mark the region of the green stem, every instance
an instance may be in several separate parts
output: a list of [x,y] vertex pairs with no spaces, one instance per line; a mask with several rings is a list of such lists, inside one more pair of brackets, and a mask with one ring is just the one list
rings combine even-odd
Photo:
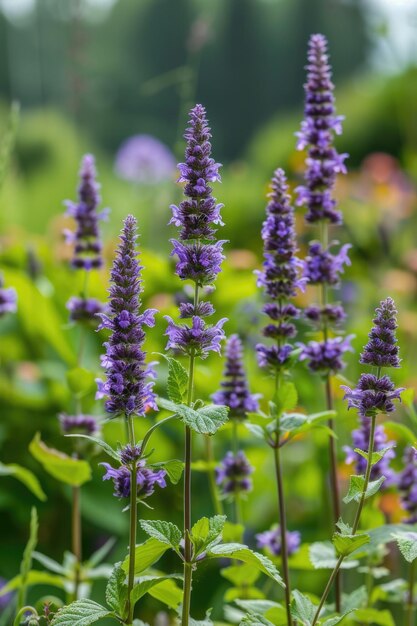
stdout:
[[407,604],[407,619],[406,626],[414,626],[414,615],[415,607],[414,594],[414,590],[416,579],[416,573],[417,559],[413,560],[410,565],[409,574],[408,601]]
[[215,478],[214,459],[212,439],[209,435],[205,436],[206,454],[206,458],[208,466],[208,477],[211,496],[213,504],[216,514],[221,515],[223,514],[223,505],[220,499]]
[[[237,489],[234,494],[234,520],[236,524],[242,524],[242,511],[241,502],[240,491],[241,490]],[[232,435],[232,450],[236,458],[239,449],[238,430],[238,423],[235,417],[232,424],[233,428]]]
[[35,608],[31,606],[24,606],[19,610],[13,623],[13,626],[20,626],[22,617],[27,613],[31,613],[33,617],[39,618],[39,615]]
[[[133,625],[134,611],[134,605],[131,601],[131,592],[134,586],[135,570],[135,557],[136,545],[137,523],[137,493],[136,489],[137,475],[137,464],[135,460],[131,466],[131,478],[130,501],[130,525],[129,548],[129,566],[128,579],[127,602],[127,615],[128,615],[126,623],[129,626]],[[127,418],[129,434],[129,442],[131,446],[135,446],[135,439],[133,417],[129,416]]]
[[[191,429],[185,425],[184,476],[184,558],[184,585],[183,589],[182,626],[188,626],[189,622],[191,597],[192,577],[192,565],[191,561],[192,555],[192,549],[190,536],[191,528],[191,472],[192,450],[192,436]],[[194,382],[195,356],[192,352],[189,362],[189,373],[187,399],[187,405],[191,406],[193,398]],[[194,308],[197,308],[199,296],[199,288],[196,282],[194,296]]]
[[[369,442],[369,446],[365,479],[362,492],[352,529],[352,535],[355,535],[358,529],[361,515],[366,497],[366,494],[370,478],[372,466],[372,457],[374,446],[374,440],[376,421],[376,416],[371,416],[371,428]],[[320,613],[322,609],[342,564],[344,560],[345,556],[340,556],[325,588],[311,626],[315,626],[319,618]]]
[[81,490],[79,486],[74,486],[72,489],[72,551],[76,559],[75,565],[74,590],[74,600],[78,600],[78,593],[81,575],[82,551],[81,519],[81,505],[80,507]]

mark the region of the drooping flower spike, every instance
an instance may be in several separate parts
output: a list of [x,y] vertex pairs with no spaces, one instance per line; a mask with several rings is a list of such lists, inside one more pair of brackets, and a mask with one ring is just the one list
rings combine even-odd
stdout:
[[293,321],[298,315],[298,309],[287,300],[297,295],[298,291],[303,290],[306,280],[300,276],[301,262],[296,256],[296,244],[294,226],[294,211],[290,201],[285,173],[282,169],[277,169],[272,179],[265,219],[262,230],[262,236],[264,244],[264,257],[263,270],[256,272],[258,279],[258,286],[262,287],[269,301],[264,307],[263,311],[269,317],[270,321],[263,331],[264,336],[274,340],[274,345],[257,344],[256,348],[258,355],[258,362],[261,367],[269,367],[273,369],[284,367],[287,363],[293,348],[286,340],[295,336],[296,330]]
[[238,335],[234,334],[228,340],[226,346],[226,356],[224,373],[221,385],[221,389],[212,395],[213,403],[220,405],[224,405],[230,408],[229,418],[233,419],[245,419],[248,413],[255,412],[258,410],[258,402],[259,394],[251,394],[249,388],[243,364],[243,348],[242,343]]
[[102,245],[100,237],[99,222],[107,217],[108,210],[97,211],[101,199],[99,193],[100,187],[96,180],[96,171],[94,158],[90,153],[83,157],[80,170],[80,184],[78,190],[78,202],[66,201],[67,215],[75,219],[76,225],[75,233],[68,230],[64,232],[67,242],[74,245],[74,255],[71,263],[74,268],[88,270],[99,268],[103,266],[102,251]]
[[148,407],[156,408],[152,391],[154,374],[153,368],[145,363],[146,354],[142,348],[145,337],[143,326],[153,326],[156,310],[149,309],[139,313],[141,304],[140,297],[142,288],[141,267],[139,263],[136,241],[137,237],[137,223],[135,218],[130,215],[125,219],[120,238],[120,242],[111,271],[111,283],[109,294],[108,313],[102,314],[99,329],[105,328],[111,331],[110,339],[105,343],[106,353],[102,358],[102,364],[106,372],[106,381],[99,383],[98,397],[106,396],[106,411],[114,415],[136,415],[143,416]]

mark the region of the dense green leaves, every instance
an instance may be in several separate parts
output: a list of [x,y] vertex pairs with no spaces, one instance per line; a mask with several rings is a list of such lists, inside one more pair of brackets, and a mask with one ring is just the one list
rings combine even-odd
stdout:
[[169,587],[163,585],[168,581],[170,581],[178,592],[174,598],[175,606],[176,608],[182,599],[182,590],[176,587],[175,584],[174,579],[182,579],[181,575],[166,575],[156,576],[150,575],[141,577],[136,579],[136,583],[131,592],[131,600],[134,605],[136,602],[146,594],[151,592],[151,590],[160,587],[159,599],[166,598],[167,602],[163,601],[173,608],[173,589],[172,585]]
[[316,608],[315,606],[308,597],[297,590],[293,590],[293,599],[291,605],[291,615],[303,626],[311,626],[311,624],[315,614]]
[[[353,475],[350,477],[350,481],[348,493],[344,498],[344,502],[348,503],[354,500],[358,502],[361,498],[364,489],[365,483],[365,477],[362,475]],[[366,491],[365,497],[366,499],[376,494],[385,480],[385,476],[381,476],[380,478],[374,481],[369,482]]]
[[160,542],[165,544],[177,551],[179,550],[180,543],[182,536],[180,529],[174,524],[170,522],[155,520],[150,521],[142,520],[141,519],[140,524],[142,528],[147,534]]
[[226,521],[226,517],[221,515],[217,515],[211,518],[203,517],[195,523],[191,530],[191,540],[194,546],[194,552],[195,556],[200,555],[203,551],[212,547],[222,539],[222,532]]
[[351,554],[359,548],[365,544],[369,542],[369,534],[363,534],[347,535],[340,533],[334,533],[332,538],[332,542],[335,547],[336,551],[339,556],[347,556]]
[[55,478],[63,482],[72,486],[80,486],[91,479],[91,469],[87,461],[73,458],[57,450],[48,447],[45,443],[41,441],[39,432],[37,433],[29,446],[30,452],[42,465],[47,472]]
[[6,465],[0,462],[0,476],[12,476],[24,484],[39,500],[44,501],[47,499],[38,479],[31,471],[17,464],[10,464]]
[[186,399],[188,383],[188,373],[182,365],[181,363],[174,359],[163,355],[168,363],[168,369],[167,390],[169,399],[175,403],[182,404]]
[[269,559],[262,554],[252,551],[246,546],[236,543],[229,543],[213,546],[208,553],[208,557],[227,558],[242,561],[245,563],[252,564],[269,577],[282,586],[283,586],[283,581],[277,569]]
[[196,410],[183,404],[178,404],[159,397],[157,401],[160,407],[177,414],[182,421],[193,430],[200,434],[211,435],[217,432],[218,429],[225,424],[228,418],[228,411],[227,407],[214,405],[208,405]]
[[114,567],[106,588],[106,600],[108,605],[118,614],[122,617],[124,617],[126,612],[127,592],[126,573],[122,567],[122,563],[117,563]]
[[97,603],[88,599],[82,599],[60,609],[54,617],[51,623],[51,626],[88,626],[106,617],[115,617],[113,612]]
[[[169,549],[169,545],[166,541],[162,542],[152,537],[143,543],[136,546],[135,553],[135,574],[137,575],[146,570],[159,560],[159,558]],[[127,573],[129,565],[129,559],[127,556],[122,565],[123,570]]]

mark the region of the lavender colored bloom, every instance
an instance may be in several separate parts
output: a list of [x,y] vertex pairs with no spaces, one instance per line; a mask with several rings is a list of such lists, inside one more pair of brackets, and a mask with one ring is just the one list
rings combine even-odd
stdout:
[[380,307],[376,308],[376,317],[373,319],[374,325],[369,335],[369,341],[364,348],[361,356],[360,363],[364,364],[373,365],[377,367],[400,367],[399,350],[395,333],[397,326],[396,318],[397,312],[394,301],[389,297],[380,303]]
[[69,318],[71,322],[76,322],[85,323],[90,325],[94,325],[98,324],[98,315],[104,311],[104,305],[98,300],[94,298],[71,297],[66,306],[70,313]]
[[[270,530],[256,535],[257,542],[257,546],[262,549],[266,549],[275,556],[281,556],[281,540],[280,527],[276,526]],[[301,534],[297,531],[286,531],[287,551],[289,556],[298,551],[301,543]]]
[[305,262],[303,275],[310,284],[327,284],[333,286],[338,286],[340,281],[339,275],[343,272],[345,265],[350,265],[350,261],[347,254],[352,245],[349,244],[343,245],[337,254],[331,254],[330,247],[324,250],[320,242],[311,242],[309,248],[309,255],[306,257]]
[[249,477],[254,470],[243,451],[239,451],[235,454],[232,452],[228,452],[221,463],[216,469],[216,482],[221,488],[224,495],[229,495],[241,492],[249,492],[252,488],[252,481]]
[[404,464],[405,466],[399,477],[398,487],[401,495],[401,501],[403,508],[407,511],[408,515],[404,522],[411,524],[417,523],[417,451],[414,447],[409,447],[405,450],[404,457]]
[[296,329],[292,320],[298,316],[298,309],[286,301],[296,295],[298,291],[304,289],[305,279],[299,276],[302,264],[296,256],[296,245],[294,225],[294,210],[290,203],[286,178],[283,170],[277,168],[272,179],[265,219],[262,230],[262,236],[264,244],[264,257],[263,270],[256,272],[258,279],[258,286],[263,287],[266,295],[270,301],[265,305],[263,312],[272,320],[264,329],[263,333],[265,337],[274,339],[277,345],[270,347],[260,344],[256,347],[259,365],[263,367],[281,368],[286,365],[292,350],[292,345],[283,342],[296,335]]
[[378,377],[371,374],[362,374],[358,382],[357,387],[353,390],[347,386],[340,386],[346,392],[344,397],[348,402],[348,408],[356,408],[362,417],[367,417],[381,413],[387,414],[395,411],[395,406],[393,400],[401,400],[400,395],[403,388],[396,388],[389,376]]
[[7,288],[4,287],[4,281],[2,276],[0,274],[0,318],[8,313],[15,313],[17,310],[17,295],[15,289],[11,287]]
[[63,434],[77,434],[96,435],[99,431],[99,426],[95,417],[91,415],[87,415],[81,414],[75,415],[59,414],[59,420]]
[[[360,423],[360,427],[352,432],[352,447],[346,446],[344,448],[347,464],[355,463],[355,470],[358,475],[365,474],[367,463],[366,459],[355,451],[357,448],[365,452],[369,451],[371,423],[371,419],[368,417],[361,416]],[[393,485],[395,481],[395,473],[390,466],[391,460],[395,458],[395,451],[392,449],[385,453],[384,457],[379,460],[372,468],[371,473],[371,481],[378,480],[382,475],[386,479],[383,484],[384,488]],[[383,425],[377,425],[375,429],[374,442],[373,448],[374,452],[378,452],[390,446],[394,446],[395,442],[388,440]]]
[[214,351],[220,354],[220,343],[225,337],[222,327],[227,320],[223,318],[214,325],[206,325],[200,317],[196,316],[192,317],[192,323],[191,327],[186,325],[178,325],[168,316],[164,316],[168,322],[168,326],[165,334],[168,336],[168,340],[166,349],[172,349],[176,352],[188,355],[198,356],[205,359],[210,351]]
[[155,184],[172,178],[175,168],[175,160],[173,155],[166,145],[151,135],[144,134],[132,136],[122,143],[116,155],[115,164],[115,169],[117,173],[121,178],[134,183],[138,183]]
[[182,302],[179,304],[180,316],[181,319],[189,319],[195,316],[202,317],[206,317],[210,316],[215,312],[214,308],[212,304],[206,301],[202,302],[199,302],[196,308],[192,302]]
[[334,304],[332,305],[328,304],[322,307],[314,305],[307,307],[304,312],[305,318],[314,326],[318,328],[323,326],[324,327],[333,326],[337,327],[342,324],[346,317],[346,313],[341,305]]
[[[137,462],[137,497],[140,499],[145,499],[154,493],[156,484],[162,488],[166,487],[166,483],[165,479],[166,473],[164,469],[155,471],[146,466],[146,460]],[[115,490],[113,496],[120,498],[129,498],[131,486],[131,471],[129,467],[122,465],[118,468],[113,468],[109,463],[100,463],[105,467],[106,472],[102,480],[113,480]]]
[[229,337],[226,347],[226,362],[224,372],[224,378],[221,384],[221,389],[212,395],[213,402],[218,405],[224,405],[230,408],[229,418],[245,419],[248,413],[257,411],[259,394],[251,394],[249,389],[245,371],[243,365],[243,349],[240,337],[236,334]]
[[111,282],[108,314],[101,314],[102,323],[99,328],[106,328],[111,330],[109,341],[105,343],[106,353],[102,360],[102,364],[106,371],[106,382],[99,385],[99,396],[107,395],[106,410],[113,415],[144,415],[147,407],[155,405],[152,389],[154,383],[146,378],[154,376],[153,369],[145,364],[145,353],[142,347],[145,337],[143,326],[153,326],[156,311],[151,309],[139,314],[141,287],[141,268],[136,247],[137,231],[137,221],[132,215],[125,219],[118,248],[111,272]]
[[348,155],[338,153],[333,145],[335,134],[340,134],[342,117],[336,115],[333,92],[334,86],[331,80],[331,68],[328,61],[326,38],[322,35],[316,34],[311,36],[309,43],[308,56],[305,109],[305,118],[301,126],[301,131],[297,134],[299,139],[297,147],[301,150],[308,149],[307,167],[305,181],[305,186],[298,187],[298,204],[307,206],[306,222],[313,223],[326,220],[334,224],[341,224],[342,216],[336,209],[336,202],[333,198],[332,194],[337,174],[346,172],[344,161]]
[[79,199],[77,203],[66,201],[67,215],[73,218],[76,222],[76,232],[65,231],[66,242],[74,244],[74,255],[72,261],[72,266],[77,269],[89,270],[102,267],[103,263],[102,254],[102,244],[100,239],[99,222],[106,218],[108,211],[96,212],[101,200],[99,193],[100,186],[96,181],[96,173],[94,157],[88,154],[83,157],[80,172],[81,181],[78,190]]
[[205,244],[200,242],[192,243],[189,242],[185,243],[172,239],[173,249],[170,255],[177,255],[178,259],[176,268],[177,274],[182,280],[191,280],[201,286],[213,283],[221,270],[221,264],[224,259],[223,250],[222,248],[225,241],[219,241],[214,244]]
[[353,336],[344,337],[339,336],[334,338],[329,338],[322,341],[312,341],[305,345],[300,344],[302,349],[300,357],[300,361],[307,360],[309,369],[314,372],[318,372],[322,375],[334,374],[340,371],[344,368],[343,356],[346,351],[353,351],[350,343]]
[[141,455],[141,446],[137,445],[132,446],[131,444],[127,444],[120,452],[120,458],[123,465],[128,465],[139,459]]

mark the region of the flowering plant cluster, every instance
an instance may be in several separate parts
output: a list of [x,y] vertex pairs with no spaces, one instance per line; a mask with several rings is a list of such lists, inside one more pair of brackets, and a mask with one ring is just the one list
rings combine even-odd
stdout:
[[[66,303],[78,353],[67,373],[67,407],[58,416],[63,448],[70,446],[70,454],[48,446],[37,432],[28,449],[51,477],[67,485],[65,505],[70,508],[71,544],[62,564],[37,550],[38,512],[32,509],[29,539],[18,576],[0,584],[0,611],[8,610],[14,625],[85,626],[103,621],[124,625],[177,624],[184,626],[335,626],[340,623],[394,625],[390,603],[396,603],[404,626],[415,624],[417,588],[417,453],[414,433],[405,425],[389,421],[408,391],[396,382],[401,367],[396,304],[386,295],[376,308],[368,340],[358,360],[363,370],[355,386],[340,375],[352,351],[353,335],[344,335],[343,326],[349,319],[341,303],[332,298],[349,263],[350,244],[330,240],[331,229],[343,225],[335,196],[336,176],[345,173],[346,154],[339,154],[334,144],[343,117],[337,115],[326,38],[315,34],[309,40],[304,120],[298,135],[298,149],[306,151],[304,183],[295,189],[295,201],[284,170],[279,166],[273,174],[259,242],[263,244],[263,263],[253,280],[259,290],[258,308],[263,321],[255,342],[243,332],[232,334],[233,317],[216,319],[214,284],[220,278],[228,242],[217,237],[223,205],[213,196],[213,185],[221,182],[219,167],[212,156],[211,133],[205,108],[198,103],[190,110],[184,161],[178,166],[184,198],[172,207],[169,225],[179,230],[171,241],[177,282],[184,287],[177,297],[178,318],[144,306],[147,296],[138,242],[141,219],[130,215],[125,218],[110,269],[107,304],[89,295],[91,273],[106,270],[100,223],[108,213],[98,211],[100,200],[94,157],[87,155],[82,160],[77,203],[67,202],[67,215],[75,221],[75,230],[66,231],[66,240],[74,246],[70,266],[81,280]],[[288,505],[292,466],[309,462],[302,444],[328,448],[328,474],[322,488],[331,501],[328,523],[317,541],[311,541],[298,509]],[[112,538],[86,559],[83,553],[83,509],[90,493],[82,488],[98,467],[109,502],[120,509],[121,527],[126,534],[116,564],[104,563],[114,546]],[[121,177],[140,184],[170,180],[172,153],[151,137],[142,134],[124,143],[117,156],[116,170]],[[208,564],[217,560],[219,573],[229,586],[211,614],[208,606],[196,606],[194,591],[207,574]],[[0,465],[2,474],[18,477],[41,501],[47,497],[37,479],[26,467]],[[0,318],[19,315],[17,291],[0,277]],[[385,575],[396,545],[407,563],[407,577],[381,584],[378,578]],[[397,492],[403,515],[398,524],[385,523],[383,497]],[[313,413],[304,406],[305,363],[314,386],[323,410]],[[294,205],[305,208],[305,223],[318,231],[307,247],[299,236]],[[102,336],[102,354],[93,370],[86,368],[86,344]],[[182,459],[161,459],[171,447],[159,448],[155,432],[180,445]],[[352,408],[360,421],[344,447],[338,441]],[[255,491],[262,490],[273,511],[273,521],[252,506]],[[170,519],[158,519],[158,496],[174,502]],[[143,598],[148,595],[165,606],[166,614],[151,616]],[[262,375],[262,394],[255,387],[249,374],[252,355]],[[312,584],[301,591],[298,570],[319,571]],[[58,591],[33,602],[32,588],[41,583]],[[168,342],[156,362],[150,344],[153,336]],[[206,376],[212,389],[206,398],[199,397],[199,379]],[[362,584],[355,589],[343,570],[355,569]],[[97,596],[94,585],[99,578],[107,582],[103,599]],[[353,472],[347,482],[341,470],[342,454]],[[265,467],[259,460],[257,442],[268,451]],[[176,508],[181,511],[182,527],[174,523]],[[403,459],[395,450],[404,437]],[[155,163],[146,158],[149,145],[154,152]],[[120,425],[116,439],[107,434]],[[378,602],[390,607],[379,611]],[[269,584],[258,584],[263,575]],[[182,500],[177,485],[182,482]]]

